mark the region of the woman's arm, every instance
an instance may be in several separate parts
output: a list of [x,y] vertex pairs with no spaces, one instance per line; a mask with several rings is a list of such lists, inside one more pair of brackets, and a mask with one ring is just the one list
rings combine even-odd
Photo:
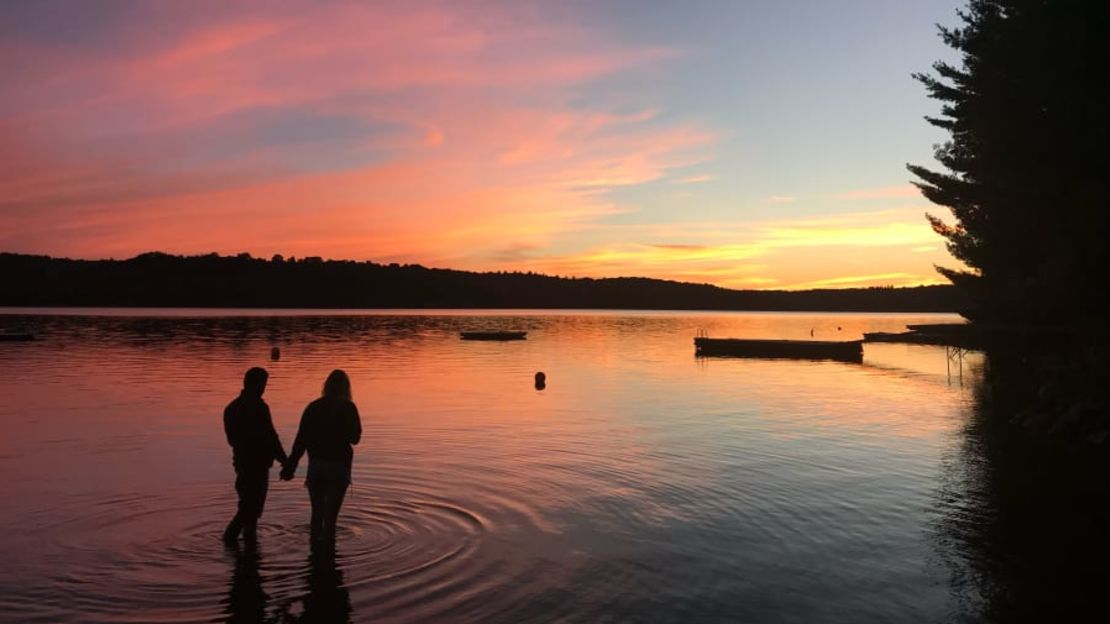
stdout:
[[362,431],[361,421],[359,413],[354,403],[351,403],[351,420],[352,420],[348,439],[350,444],[357,445],[361,439]]

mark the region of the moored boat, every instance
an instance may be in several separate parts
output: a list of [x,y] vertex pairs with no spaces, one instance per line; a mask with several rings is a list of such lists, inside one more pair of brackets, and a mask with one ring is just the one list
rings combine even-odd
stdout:
[[722,356],[781,359],[822,359],[852,362],[862,362],[862,340],[844,341],[816,341],[716,338],[700,336],[694,339],[696,355],[703,356]]
[[527,331],[461,331],[459,337],[463,340],[505,341],[514,340],[522,340],[526,339]]

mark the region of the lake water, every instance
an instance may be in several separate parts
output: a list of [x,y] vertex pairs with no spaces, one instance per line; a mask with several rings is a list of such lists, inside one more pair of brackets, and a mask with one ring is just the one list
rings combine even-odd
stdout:
[[[864,331],[901,331],[906,323],[956,321],[945,315],[506,311],[349,312],[145,310],[8,310],[0,316],[0,326],[32,327],[38,341],[0,344],[0,562],[0,622],[570,621],[914,622],[1001,621],[1081,609],[1107,581],[1106,472],[1070,450],[1026,445],[984,423],[983,357],[972,353],[950,375],[944,348],[868,343],[863,364],[695,357],[691,338],[702,328],[712,336],[855,339]],[[234,510],[233,474],[221,422],[222,408],[237,394],[244,369],[259,364],[272,373],[265,398],[287,448],[302,410],[334,367],[348,371],[364,426],[333,558],[309,556],[307,494],[300,481],[272,483],[256,551],[225,549],[218,537]],[[470,329],[523,329],[526,342],[464,342],[457,332]],[[547,389],[533,388],[534,372],[546,372]]]

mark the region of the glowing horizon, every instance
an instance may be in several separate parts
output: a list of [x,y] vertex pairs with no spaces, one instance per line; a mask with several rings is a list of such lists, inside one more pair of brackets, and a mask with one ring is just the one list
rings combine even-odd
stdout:
[[[82,258],[130,257],[145,252],[314,256],[483,271],[516,270],[585,277],[643,276],[743,288],[800,288],[943,283],[933,264],[955,265],[922,215],[933,208],[908,185],[904,161],[923,162],[937,138],[920,118],[931,106],[909,75],[945,53],[932,31],[935,21],[952,21],[954,4],[928,10],[868,1],[840,15],[815,7],[797,14],[747,3],[710,4],[690,10],[651,4],[633,18],[630,6],[553,3],[296,3],[247,7],[222,3],[82,5],[48,2],[0,7],[0,50],[8,79],[0,90],[0,250]],[[857,22],[867,40],[836,31],[829,19]],[[832,79],[856,80],[860,85],[834,85]],[[887,58],[862,61],[889,47]]]

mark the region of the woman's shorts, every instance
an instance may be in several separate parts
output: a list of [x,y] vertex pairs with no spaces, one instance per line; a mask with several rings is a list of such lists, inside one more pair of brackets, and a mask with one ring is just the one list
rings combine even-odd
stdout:
[[333,461],[329,460],[314,460],[310,459],[307,472],[306,481],[306,485],[312,483],[338,483],[349,484],[351,480],[351,473],[350,466],[344,462]]

